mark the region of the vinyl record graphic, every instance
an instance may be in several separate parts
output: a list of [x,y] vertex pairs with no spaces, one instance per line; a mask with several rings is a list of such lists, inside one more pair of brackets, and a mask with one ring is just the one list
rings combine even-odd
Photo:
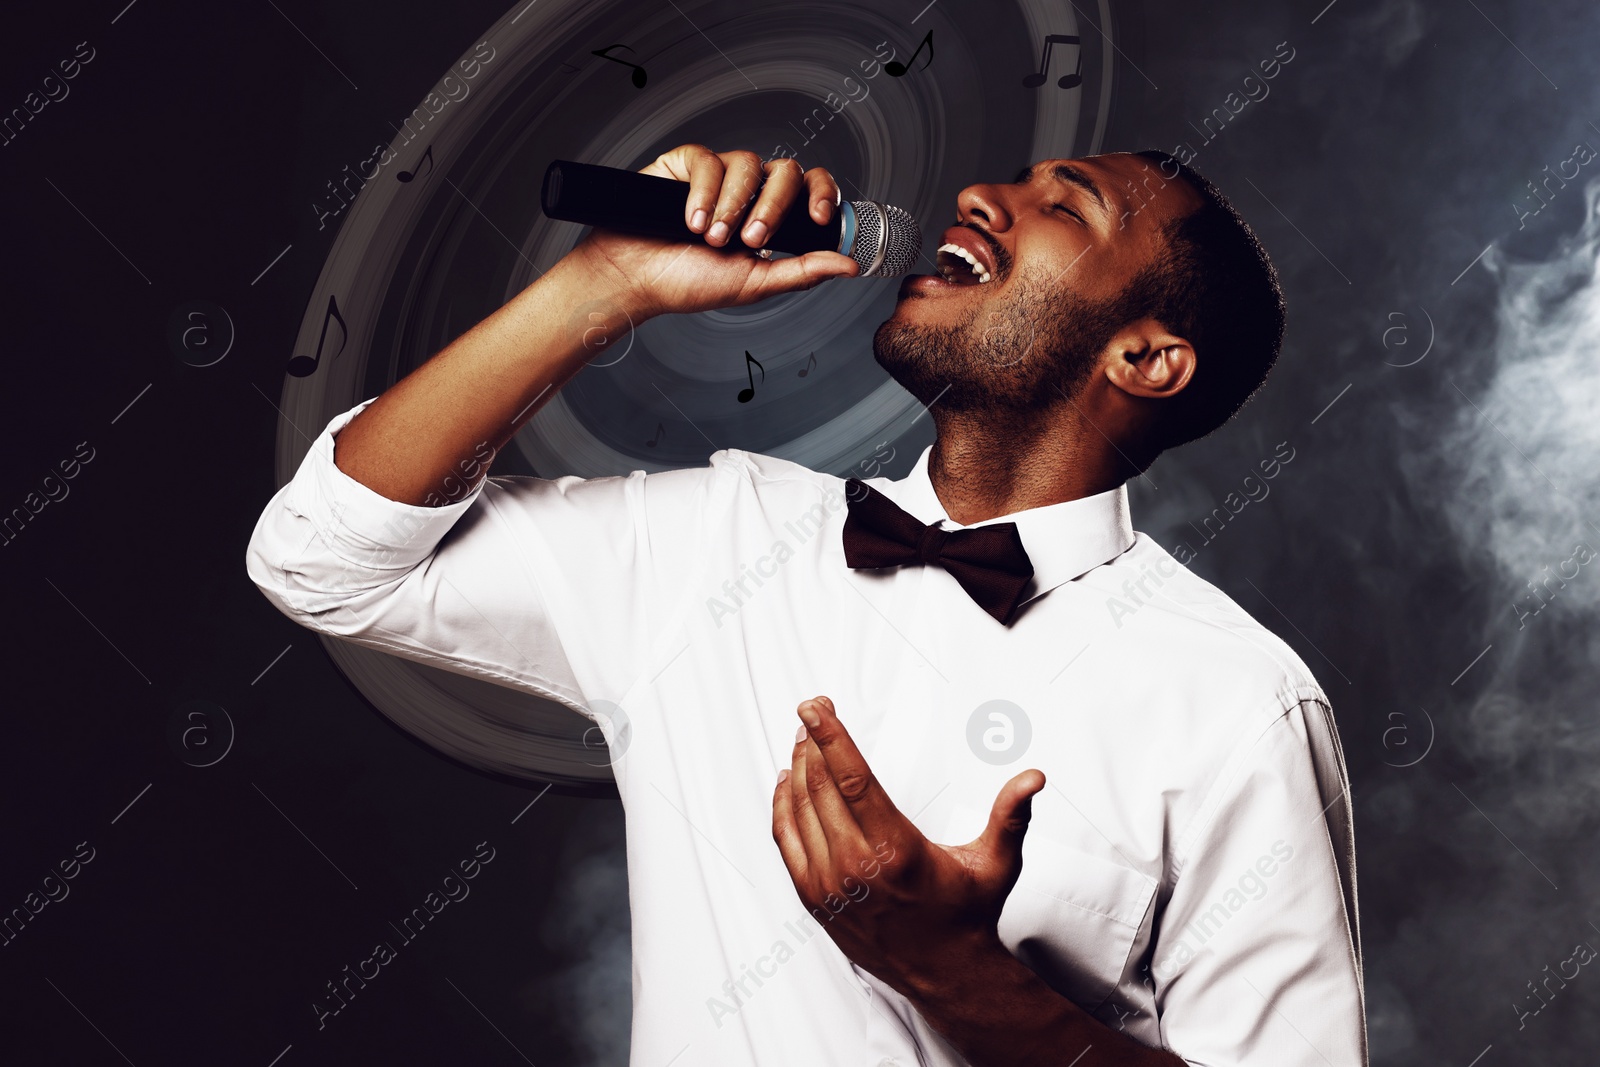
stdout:
[[[940,232],[955,219],[955,193],[974,181],[1004,181],[1031,161],[1100,151],[1119,59],[1110,4],[1076,6],[1041,0],[884,4],[878,12],[838,1],[797,7],[767,0],[680,0],[675,4],[541,0],[510,9],[397,126],[389,150],[368,163],[309,302],[283,388],[275,457],[279,485],[293,476],[314,434],[334,415],[382,391],[533,282],[583,236],[580,227],[542,217],[538,189],[546,166],[557,158],[635,169],[682,142],[794,156],[805,167],[826,166],[838,177],[845,197],[896,204],[922,222],[926,273]],[[840,281],[745,308],[651,319],[610,343],[501,451],[495,474],[604,476],[703,465],[718,448],[739,447],[845,475],[887,441],[907,468],[933,432],[918,403],[883,373],[871,356],[872,333],[892,310],[899,279]],[[330,656],[373,705],[414,736],[473,767],[582,792],[610,792],[610,761],[596,757],[591,722],[563,705],[325,637]],[[580,327],[597,309],[573,308]]]

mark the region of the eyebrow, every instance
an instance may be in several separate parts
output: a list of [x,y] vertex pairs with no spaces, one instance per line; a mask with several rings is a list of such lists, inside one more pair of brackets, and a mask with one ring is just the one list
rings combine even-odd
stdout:
[[[1078,167],[1064,163],[1057,163],[1051,169],[1051,176],[1060,181],[1080,187],[1093,197],[1102,210],[1110,210],[1104,195],[1088,174]],[[1029,166],[1020,171],[1014,180],[1016,184],[1026,184],[1032,180],[1036,167]]]

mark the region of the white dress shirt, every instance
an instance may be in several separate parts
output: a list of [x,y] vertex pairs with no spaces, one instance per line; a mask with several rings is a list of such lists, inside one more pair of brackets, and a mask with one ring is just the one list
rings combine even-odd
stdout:
[[[767,456],[724,449],[701,468],[596,479],[489,477],[458,503],[431,509],[386,500],[334,466],[333,436],[365,403],[333,419],[258,521],[247,553],[250,577],[292,619],[317,631],[557,700],[599,721],[613,743],[614,773],[626,811],[633,949],[632,1066],[956,1067],[966,1062],[904,998],[853,965],[802,906],[771,836],[771,799],[779,770],[788,766],[802,699],[827,694],[892,799],[932,841],[963,844],[980,834],[999,786],[1029,766],[1047,774],[1024,844],[1024,869],[999,922],[1003,943],[1055,989],[1112,1027],[1206,1067],[1350,1067],[1367,1061],[1348,781],[1328,700],[1303,662],[1277,637],[1131,525],[1125,487],[992,520],[1016,522],[1036,580],[1011,627],[990,618],[940,566],[853,571],[843,561],[844,479]],[[867,481],[918,519],[954,529],[931,486],[925,451],[906,479]]]

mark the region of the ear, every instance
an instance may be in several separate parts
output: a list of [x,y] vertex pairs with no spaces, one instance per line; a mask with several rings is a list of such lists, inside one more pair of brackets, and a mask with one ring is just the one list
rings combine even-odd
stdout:
[[1111,383],[1124,392],[1133,396],[1158,399],[1174,396],[1188,385],[1195,370],[1195,352],[1187,340],[1172,333],[1156,320],[1144,319],[1130,324],[1117,334],[1108,345],[1104,362],[1106,376]]

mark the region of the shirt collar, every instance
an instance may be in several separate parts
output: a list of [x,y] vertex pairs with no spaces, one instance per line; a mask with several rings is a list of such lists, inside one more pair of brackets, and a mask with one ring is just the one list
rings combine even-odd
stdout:
[[928,471],[930,445],[924,449],[909,473],[900,480],[877,483],[873,486],[922,523],[938,523],[945,530],[967,529],[1002,522],[1013,522],[1034,569],[1033,582],[1023,595],[1023,604],[1111,560],[1132,546],[1134,538],[1125,484],[1094,495],[1008,514],[965,526],[950,519],[934,491]]

